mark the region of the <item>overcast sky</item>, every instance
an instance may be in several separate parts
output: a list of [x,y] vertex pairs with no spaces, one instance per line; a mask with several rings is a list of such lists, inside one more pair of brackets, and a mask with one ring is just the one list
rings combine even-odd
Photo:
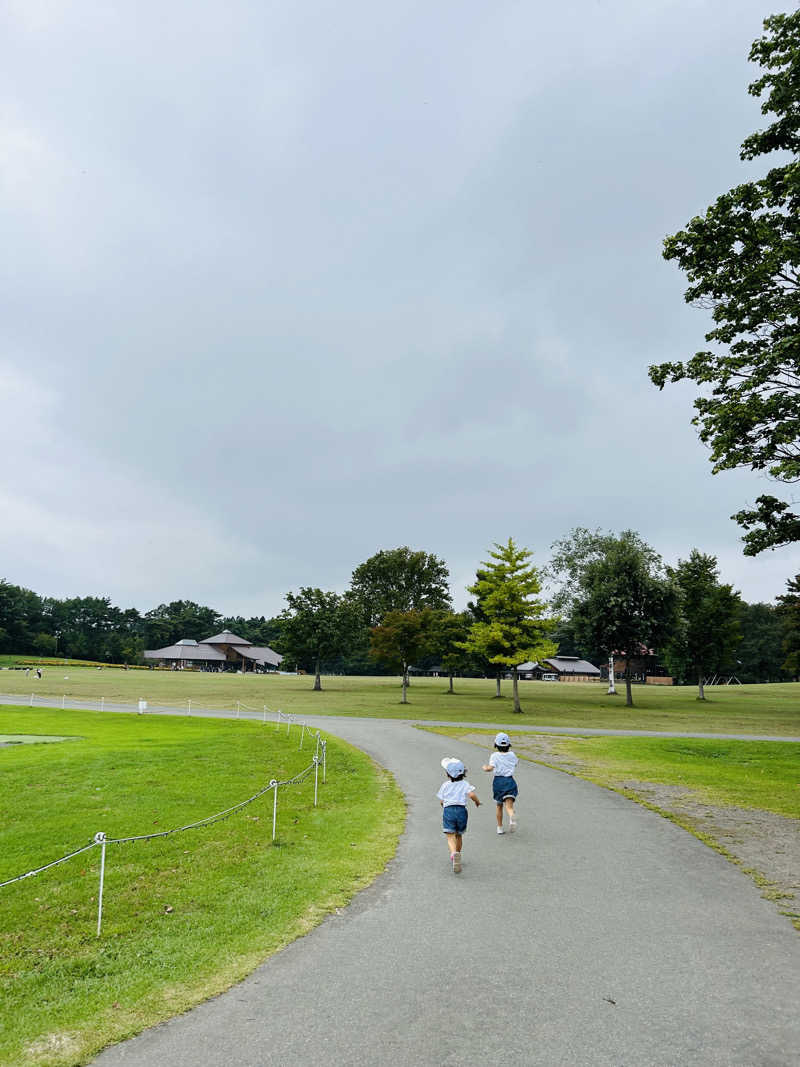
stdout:
[[797,553],[786,550],[746,559],[731,514],[770,486],[749,471],[715,475],[691,424],[693,385],[653,388],[647,364],[687,357],[702,346],[707,314],[683,304],[684,275],[661,258],[661,243],[730,186],[764,169],[738,160],[739,143],[764,121],[745,87],[757,74],[745,57],[765,15],[782,8],[747,0],[582,0],[559,4],[474,0],[354,2],[5,0],[0,17],[0,228],[0,577],[53,596],[105,594],[124,608],[188,597],[231,614],[277,614],[286,591],[306,584],[343,591],[354,567],[379,549],[410,544],[447,560],[457,607],[489,544],[513,536],[545,564],[553,541],[577,525],[639,531],[670,563],[697,547],[718,556],[723,575],[751,601],[772,599],[798,569]]

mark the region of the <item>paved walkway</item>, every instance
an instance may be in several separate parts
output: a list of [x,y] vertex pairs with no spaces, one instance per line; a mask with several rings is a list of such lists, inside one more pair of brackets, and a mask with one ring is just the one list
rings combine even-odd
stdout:
[[[790,925],[739,870],[672,823],[612,792],[538,765],[520,766],[519,832],[496,836],[489,778],[478,769],[486,751],[389,721],[319,717],[314,724],[362,747],[393,772],[409,800],[407,829],[388,871],[344,910],[275,956],[231,991],[100,1055],[97,1067],[271,1067],[275,1065],[450,1065],[485,1062],[506,1067],[791,1067],[800,1063],[800,941]],[[435,794],[442,777],[439,761],[445,753],[463,757],[486,805],[470,814],[463,873],[455,877],[449,869]]]

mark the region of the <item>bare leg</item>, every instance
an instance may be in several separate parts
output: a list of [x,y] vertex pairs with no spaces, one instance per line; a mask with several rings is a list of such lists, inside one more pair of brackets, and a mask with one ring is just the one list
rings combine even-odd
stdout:
[[446,837],[451,857],[456,851],[460,851],[460,840],[461,836],[454,833],[447,833]]
[[516,828],[516,824],[514,802],[514,798],[508,797],[504,799],[504,805],[509,817],[509,827],[512,832]]
[[455,851],[462,852],[462,844],[463,840],[462,835],[463,834],[457,833],[454,835],[455,839]]
[[503,824],[503,804],[497,802],[496,807],[496,818],[498,827],[502,828]]

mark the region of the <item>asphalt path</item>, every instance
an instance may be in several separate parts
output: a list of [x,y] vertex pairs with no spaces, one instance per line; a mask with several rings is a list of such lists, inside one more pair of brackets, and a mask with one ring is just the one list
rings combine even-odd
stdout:
[[[101,1054],[99,1067],[268,1067],[272,1065],[448,1065],[482,1061],[506,1067],[529,1065],[584,1067],[785,1067],[800,1064],[800,939],[741,871],[671,822],[620,796],[571,776],[524,761],[519,768],[518,832],[497,836],[489,777],[479,769],[487,751],[394,722],[328,717],[313,720],[315,726],[357,744],[394,773],[408,800],[408,821],[396,857],[382,876],[343,910],[272,958],[232,990]],[[439,761],[446,754],[463,758],[485,806],[471,810],[461,875],[451,873],[436,794],[443,777]]]

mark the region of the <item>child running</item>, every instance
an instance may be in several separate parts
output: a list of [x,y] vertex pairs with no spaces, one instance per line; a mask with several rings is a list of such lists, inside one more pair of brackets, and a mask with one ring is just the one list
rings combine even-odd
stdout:
[[488,764],[483,765],[483,771],[494,772],[493,785],[493,794],[496,805],[497,834],[504,834],[503,819],[504,807],[508,814],[508,829],[511,834],[517,829],[515,809],[515,801],[518,794],[518,787],[513,775],[519,760],[511,749],[511,741],[506,733],[501,732],[496,735],[494,745],[496,751],[491,754]]
[[437,794],[443,809],[443,831],[447,838],[453,872],[457,874],[461,872],[462,835],[466,832],[468,818],[467,799],[471,799],[477,807],[481,805],[473,787],[466,779],[466,769],[462,761],[454,758],[442,760],[442,764],[448,777],[441,787]]

